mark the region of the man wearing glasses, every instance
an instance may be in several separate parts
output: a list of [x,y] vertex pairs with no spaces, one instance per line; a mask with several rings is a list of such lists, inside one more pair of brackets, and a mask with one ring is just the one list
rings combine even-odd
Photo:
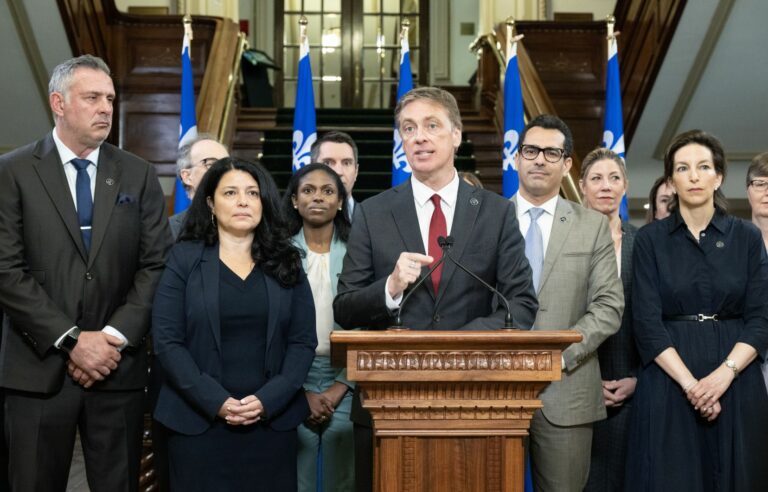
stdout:
[[[177,174],[183,184],[189,198],[193,199],[200,182],[207,171],[217,160],[229,156],[228,150],[213,136],[206,134],[200,134],[179,149],[179,155],[177,161]],[[186,215],[186,210],[168,218],[174,240],[176,240],[182,228]]]
[[581,492],[586,484],[589,471],[593,422],[607,417],[603,401],[597,351],[600,344],[619,329],[624,305],[622,284],[618,275],[616,258],[607,220],[602,214],[586,209],[559,196],[560,184],[572,166],[573,141],[571,131],[563,121],[553,115],[540,115],[529,122],[522,134],[520,150],[515,158],[519,177],[519,192],[511,199],[515,202],[520,230],[526,242],[526,254],[531,265],[539,307],[533,330],[550,330],[573,329],[584,335],[582,342],[569,346],[562,354],[562,379],[551,384],[539,395],[545,406],[534,414],[530,431],[530,449],[534,486],[537,491]]

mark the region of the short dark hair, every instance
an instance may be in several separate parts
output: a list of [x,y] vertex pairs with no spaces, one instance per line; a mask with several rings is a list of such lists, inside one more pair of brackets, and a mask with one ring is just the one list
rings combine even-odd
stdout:
[[310,151],[310,159],[312,163],[319,162],[318,156],[320,151],[321,144],[328,142],[346,144],[352,148],[356,166],[358,163],[358,149],[356,143],[349,134],[339,131],[330,131],[325,133],[312,144]]
[[303,219],[298,212],[293,206],[292,197],[296,195],[301,182],[305,176],[314,171],[320,171],[325,173],[332,178],[337,188],[342,208],[336,214],[333,221],[334,225],[334,235],[344,242],[347,242],[351,226],[348,216],[348,205],[347,194],[340,177],[334,170],[324,164],[315,162],[308,165],[304,166],[294,173],[290,179],[283,197],[283,211],[289,234],[294,235],[298,233],[303,226]]
[[653,222],[656,218],[656,212],[658,211],[656,203],[656,199],[659,189],[662,185],[668,181],[665,176],[661,176],[656,179],[652,186],[650,190],[649,197],[649,205],[648,209],[646,213],[646,223]]
[[567,157],[572,155],[573,151],[573,139],[572,132],[565,122],[555,115],[545,114],[541,114],[530,120],[524,129],[520,137],[520,144],[524,143],[526,134],[530,129],[535,127],[558,130],[564,137],[564,156]]
[[[725,181],[727,164],[723,147],[719,140],[713,135],[701,130],[695,129],[677,135],[672,141],[666,151],[664,158],[664,176],[667,180],[671,180],[674,173],[674,160],[676,152],[687,145],[696,144],[706,147],[711,152],[716,173],[720,175]],[[714,201],[715,207],[727,212],[727,200],[719,187],[714,193]],[[678,196],[675,194],[670,202],[669,207],[670,211],[676,210],[678,206]]]
[[760,177],[768,177],[768,152],[764,152],[757,155],[753,158],[747,171],[746,182],[747,188],[753,179]]
[[213,222],[210,208],[207,199],[212,198],[223,176],[230,171],[237,170],[250,174],[258,183],[263,216],[255,231],[251,252],[253,260],[266,274],[271,276],[285,288],[298,284],[302,267],[299,250],[293,245],[281,212],[279,192],[273,178],[260,164],[228,157],[219,160],[206,172],[188,210],[187,217],[178,241],[193,240],[202,240],[208,246],[218,243],[218,228]]

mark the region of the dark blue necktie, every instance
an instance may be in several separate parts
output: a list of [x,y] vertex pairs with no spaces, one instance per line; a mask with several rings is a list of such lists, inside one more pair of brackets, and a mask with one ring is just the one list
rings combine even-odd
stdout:
[[90,177],[86,169],[91,162],[85,159],[73,159],[71,162],[77,170],[76,187],[76,195],[77,211],[82,238],[86,252],[89,252],[91,240],[91,232],[93,209],[93,203],[91,191]]

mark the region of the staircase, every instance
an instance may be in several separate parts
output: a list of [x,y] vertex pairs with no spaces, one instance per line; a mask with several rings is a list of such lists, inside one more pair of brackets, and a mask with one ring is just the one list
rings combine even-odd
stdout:
[[[363,200],[390,187],[393,143],[393,111],[389,109],[316,109],[318,134],[331,130],[344,131],[354,139],[358,147],[359,172],[354,192],[356,200]],[[291,163],[293,108],[241,108],[239,116],[232,151],[236,157],[251,160],[259,160],[270,172],[281,190],[285,189],[291,174]],[[465,124],[470,132],[465,131],[463,141],[456,156],[455,165],[459,170],[474,171],[478,164],[475,153],[476,147],[470,136],[480,135],[479,130],[485,129],[493,135],[497,132],[488,118],[484,124],[476,121],[485,119],[477,114],[468,114]],[[497,143],[494,152],[499,153]]]

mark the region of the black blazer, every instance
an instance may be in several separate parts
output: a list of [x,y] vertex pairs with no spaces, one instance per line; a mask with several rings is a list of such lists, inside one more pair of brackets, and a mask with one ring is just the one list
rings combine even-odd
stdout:
[[42,393],[58,393],[65,378],[66,356],[53,346],[57,339],[75,325],[84,330],[100,330],[107,325],[113,326],[128,339],[129,345],[123,352],[118,369],[103,381],[95,383],[94,389],[141,389],[147,383],[147,351],[145,345],[154,290],[163,268],[165,256],[171,240],[165,212],[165,200],[153,166],[140,158],[106,143],[101,145],[95,185],[91,250],[85,253],[73,199],[52,135],[41,140],[0,157],[0,304],[6,315],[0,359],[0,385],[7,388]]
[[[369,199],[357,206],[334,306],[335,321],[344,328],[385,328],[392,323],[393,317],[385,302],[385,283],[401,253],[405,251],[425,253],[417,217],[410,180]],[[456,239],[450,254],[473,272],[501,291],[510,303],[516,328],[529,329],[533,326],[538,305],[532,282],[531,272],[524,250],[524,241],[520,233],[514,205],[509,201],[489,191],[473,187],[460,180],[451,234]],[[403,324],[408,328],[438,330],[469,329],[497,329],[503,326],[505,309],[498,306],[493,295],[479,283],[450,262],[445,262],[437,297],[429,281],[423,283],[409,300],[402,313]]]
[[[176,432],[191,435],[200,434],[209,428],[224,401],[231,395],[221,384],[222,363],[220,333],[219,292],[219,246],[205,246],[201,241],[183,241],[174,245],[156,293],[152,316],[153,343],[164,377],[154,414],[155,419]],[[275,430],[286,430],[298,426],[310,413],[302,388],[315,354],[316,336],[314,303],[309,283],[303,273],[300,282],[292,288],[281,287],[273,277],[265,275],[269,307],[265,361],[265,384],[254,392],[264,406],[267,420]]]

